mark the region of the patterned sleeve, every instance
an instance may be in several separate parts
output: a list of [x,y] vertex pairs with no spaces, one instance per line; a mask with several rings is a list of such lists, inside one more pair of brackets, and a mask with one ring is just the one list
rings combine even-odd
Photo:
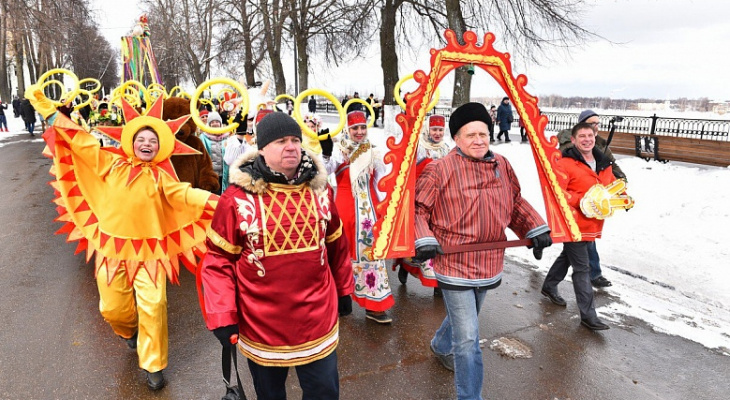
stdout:
[[349,295],[354,292],[354,278],[350,256],[349,243],[344,232],[343,225],[336,207],[334,199],[334,193],[331,187],[328,187],[328,193],[331,217],[330,221],[327,227],[325,243],[327,248],[328,262],[334,278],[337,289],[338,297]]
[[243,248],[239,245],[242,241],[237,224],[237,207],[231,191],[227,191],[219,200],[208,235],[206,243],[207,253],[203,261],[201,274],[204,290],[204,301],[207,315],[206,324],[209,330],[238,323],[236,296],[236,264]]

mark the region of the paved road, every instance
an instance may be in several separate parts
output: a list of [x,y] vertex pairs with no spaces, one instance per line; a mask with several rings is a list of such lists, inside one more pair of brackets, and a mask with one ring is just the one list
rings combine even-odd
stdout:
[[[219,346],[212,334],[205,330],[197,304],[192,274],[183,273],[180,286],[169,286],[170,363],[165,373],[169,386],[155,394],[147,390],[134,353],[115,335],[97,312],[98,297],[92,269],[63,237],[52,235],[61,225],[52,221],[55,213],[47,171],[51,162],[41,156],[43,144],[18,135],[0,148],[0,228],[0,295],[0,399],[219,399],[224,392],[219,370]],[[730,392],[730,359],[686,340],[657,333],[639,321],[630,321],[598,334],[580,327],[574,297],[565,283],[562,292],[568,301],[567,309],[554,306],[538,293],[543,276],[531,269],[508,261],[503,285],[488,294],[480,321],[481,336],[488,342],[502,337],[519,340],[533,355],[528,359],[511,359],[485,347],[485,399],[727,399]],[[403,287],[392,272],[395,300],[393,326],[380,326],[365,319],[361,308],[341,320],[341,343],[338,349],[342,399],[449,399],[455,397],[451,373],[441,368],[428,349],[428,341],[445,314],[443,302],[413,280]],[[290,398],[301,398],[293,372],[288,383]],[[247,368],[243,365],[244,386],[251,399],[253,390]],[[622,300],[598,292],[597,304]]]

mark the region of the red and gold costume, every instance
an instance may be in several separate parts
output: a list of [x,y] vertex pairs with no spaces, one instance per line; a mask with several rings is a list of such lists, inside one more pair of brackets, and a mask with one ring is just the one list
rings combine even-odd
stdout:
[[245,154],[231,166],[231,185],[222,196],[214,216],[201,273],[204,285],[207,326],[210,330],[236,324],[239,329],[239,349],[249,359],[262,366],[299,366],[323,359],[334,351],[338,343],[338,297],[351,295],[353,288],[352,268],[341,221],[334,203],[333,192],[326,182],[327,175],[321,161],[304,154],[302,164],[312,171],[311,178],[303,178],[293,183],[274,183],[259,172],[258,153],[254,150]]
[[[42,135],[47,144],[44,154],[54,160],[51,173],[56,179],[50,183],[55,188],[58,219],[65,224],[57,233],[69,234],[69,241],[79,241],[77,252],[86,250],[87,261],[95,254],[97,280],[100,296],[100,311],[117,335],[129,339],[138,331],[137,349],[140,367],[150,372],[162,370],[167,366],[167,335],[165,274],[172,282],[177,282],[180,260],[194,266],[196,252],[204,250],[205,231],[209,227],[218,197],[179,181],[169,159],[172,154],[195,154],[193,150],[174,139],[174,132],[187,121],[187,117],[165,122],[161,121],[162,103],[161,98],[152,105],[145,115],[141,115],[123,100],[126,127],[97,127],[122,145],[119,149],[102,147],[93,136],[56,110],[37,86],[31,86],[26,93],[36,109],[48,120],[50,128]],[[151,127],[158,136],[160,150],[151,162],[143,162],[133,154],[134,135],[143,127]]]
[[[372,258],[373,228],[377,220],[376,206],[385,195],[377,190],[377,183],[386,173],[386,167],[382,160],[382,156],[371,144],[366,137],[360,142],[356,142],[346,135],[334,149],[332,155],[327,162],[328,172],[334,172],[337,184],[336,204],[341,214],[344,226],[344,231],[349,241],[355,282],[354,300],[362,307],[370,311],[381,312],[390,309],[394,303],[384,260],[376,260]],[[367,120],[364,111],[354,111],[348,114],[348,127],[356,125],[365,125]]]

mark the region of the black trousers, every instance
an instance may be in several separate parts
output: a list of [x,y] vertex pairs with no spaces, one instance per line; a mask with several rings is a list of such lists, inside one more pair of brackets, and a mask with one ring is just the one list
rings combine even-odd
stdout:
[[[303,391],[302,400],[339,400],[339,381],[336,350],[328,356],[323,359],[307,364],[295,367],[300,385]],[[249,366],[258,400],[286,400],[286,388],[285,384],[289,369],[288,367],[268,367],[259,365],[248,359]]]
[[565,242],[563,245],[563,250],[551,267],[547,275],[543,284],[543,288],[557,294],[557,287],[559,283],[563,281],[566,276],[569,266],[573,267],[572,281],[579,310],[582,319],[592,319],[597,318],[594,302],[593,291],[590,280],[590,271],[588,253],[588,242]]

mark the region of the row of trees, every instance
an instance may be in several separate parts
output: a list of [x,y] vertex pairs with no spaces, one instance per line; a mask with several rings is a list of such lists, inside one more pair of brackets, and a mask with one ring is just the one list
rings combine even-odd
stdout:
[[44,72],[56,68],[73,68],[79,77],[97,77],[107,89],[118,85],[118,53],[100,33],[89,10],[88,0],[0,0],[0,65],[2,69],[0,76],[0,97],[8,100],[11,96],[12,79],[17,82],[18,94],[24,93],[26,79],[34,83]]
[[[406,52],[441,39],[443,30],[449,28],[460,34],[466,30],[493,31],[518,58],[530,62],[551,59],[547,55],[584,41],[593,34],[577,24],[584,0],[474,0],[470,1],[454,0],[141,0],[142,8],[148,12],[153,47],[165,86],[172,87],[188,81],[198,85],[207,79],[213,70],[244,80],[249,86],[263,79],[272,78],[277,93],[286,93],[288,88],[281,60],[283,55],[294,50],[296,57],[295,88],[307,89],[309,74],[316,69],[340,65],[361,56],[375,45],[380,52],[384,93],[391,93],[399,78],[399,57]],[[71,67],[80,77],[96,77],[111,88],[118,82],[119,55],[102,37],[89,10],[88,0],[0,0],[1,25],[0,42],[0,63],[6,67],[11,64],[16,66],[19,91],[24,89],[23,65],[27,66],[30,81],[35,81],[44,70],[60,67]],[[469,101],[471,77],[464,69],[456,73],[453,97],[454,106]],[[0,79],[2,96],[10,95],[9,77],[6,72]],[[386,95],[385,104],[392,104],[393,99]]]
[[[288,88],[281,60],[283,51],[290,52],[293,47],[296,58],[295,90],[308,88],[308,75],[316,68],[336,66],[360,56],[372,46],[378,46],[381,59],[384,93],[391,93],[399,78],[399,56],[408,50],[441,38],[443,30],[449,28],[460,34],[469,29],[496,32],[522,60],[534,62],[569,46],[581,43],[594,35],[578,24],[584,0],[512,0],[508,2],[496,0],[263,0],[142,0],[150,16],[155,49],[166,83],[174,85],[188,79],[199,85],[207,77],[213,64],[234,76],[243,75],[247,84],[252,86],[260,75],[272,78],[277,93],[286,93]],[[453,99],[454,104],[462,104],[470,98],[471,75],[461,69],[456,75]],[[311,54],[316,54],[321,65],[312,66]],[[393,99],[386,95],[385,104],[392,104]]]

